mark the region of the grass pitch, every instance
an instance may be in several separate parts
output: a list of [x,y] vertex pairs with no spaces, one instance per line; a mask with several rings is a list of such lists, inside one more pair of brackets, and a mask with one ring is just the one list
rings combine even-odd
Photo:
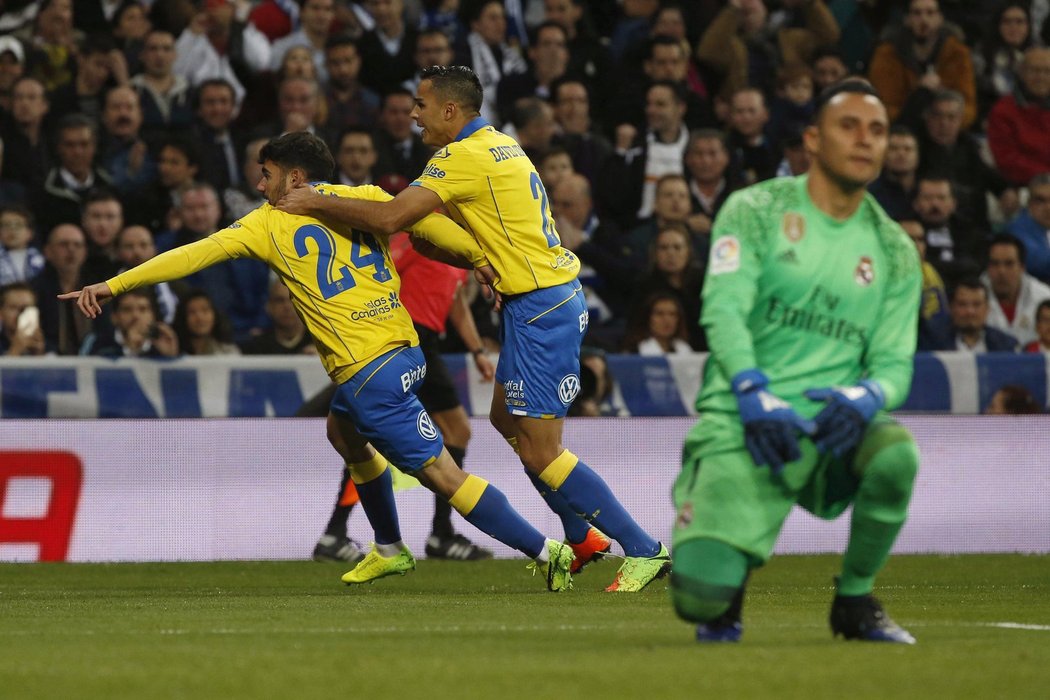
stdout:
[[876,591],[893,617],[914,633],[920,643],[913,648],[832,640],[826,620],[838,557],[779,557],[752,577],[744,611],[745,637],[740,645],[699,645],[692,641],[691,628],[673,617],[663,580],[637,595],[601,593],[615,571],[616,561],[595,564],[577,578],[575,591],[552,595],[515,560],[473,563],[421,562],[416,572],[349,589],[338,581],[345,567],[309,562],[233,562],[198,564],[0,564],[0,698],[252,698],[419,698],[424,699],[620,697],[671,698],[1044,698],[1050,683],[1050,557],[996,555],[955,557],[903,556],[892,558]]

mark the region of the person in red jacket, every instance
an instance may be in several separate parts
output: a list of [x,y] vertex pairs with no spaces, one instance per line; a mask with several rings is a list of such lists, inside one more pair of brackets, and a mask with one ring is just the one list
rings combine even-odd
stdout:
[[1019,82],[1013,94],[1000,98],[989,113],[987,127],[988,143],[997,166],[1004,177],[1014,185],[1025,186],[1034,176],[1050,171],[1050,141],[1045,137],[1050,130],[1050,48],[1031,48],[1025,52],[1019,71]]

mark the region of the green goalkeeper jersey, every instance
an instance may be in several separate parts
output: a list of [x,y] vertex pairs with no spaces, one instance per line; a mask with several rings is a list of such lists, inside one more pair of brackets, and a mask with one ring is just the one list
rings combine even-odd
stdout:
[[742,370],[757,367],[770,378],[769,390],[790,403],[802,416],[811,417],[823,407],[802,395],[809,388],[852,385],[864,377],[878,381],[884,390],[887,410],[899,406],[907,396],[911,382],[921,287],[921,270],[916,249],[902,229],[889,218],[869,193],[849,219],[839,222],[815,207],[807,193],[807,176],[769,180],[737,192],[728,199],[714,223],[709,266],[704,288],[702,321],[712,354],[696,404],[703,420],[726,427],[725,417],[738,424],[736,399],[730,388],[730,378]]

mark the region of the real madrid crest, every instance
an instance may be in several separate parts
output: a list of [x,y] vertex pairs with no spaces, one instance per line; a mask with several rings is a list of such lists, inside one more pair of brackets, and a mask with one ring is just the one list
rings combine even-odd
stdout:
[[782,232],[786,239],[792,243],[797,243],[805,236],[805,220],[802,215],[796,212],[787,212],[783,215],[782,222]]
[[854,272],[854,278],[857,284],[863,287],[867,287],[871,285],[874,280],[875,273],[872,259],[868,256],[862,256]]

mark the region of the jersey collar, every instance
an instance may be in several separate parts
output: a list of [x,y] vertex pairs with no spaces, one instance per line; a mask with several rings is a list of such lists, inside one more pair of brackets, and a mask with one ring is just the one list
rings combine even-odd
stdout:
[[479,130],[490,125],[483,117],[479,116],[467,123],[457,135],[454,139],[455,142],[465,139],[472,135]]

